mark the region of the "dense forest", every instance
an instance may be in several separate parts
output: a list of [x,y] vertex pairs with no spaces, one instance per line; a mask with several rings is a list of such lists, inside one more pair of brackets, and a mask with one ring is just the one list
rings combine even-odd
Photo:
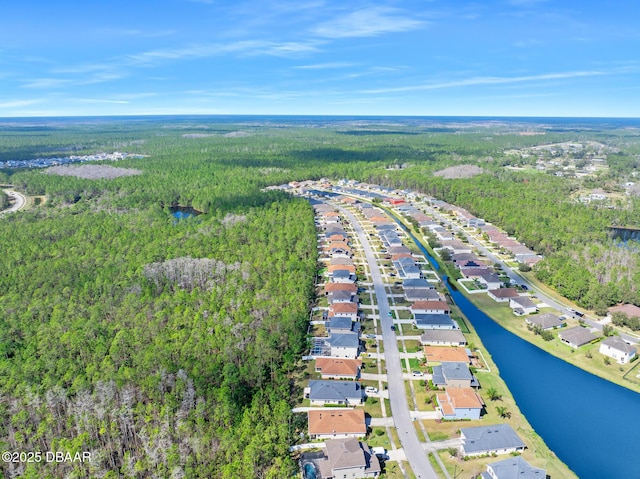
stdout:
[[[110,120],[91,119],[9,123],[0,129],[0,162],[119,151],[145,155],[104,164],[85,179],[36,168],[3,169],[0,180],[30,195],[46,195],[46,202],[0,219],[0,374],[0,441],[3,451],[91,451],[91,463],[2,463],[4,477],[61,477],[282,478],[296,473],[287,451],[301,430],[289,408],[301,393],[291,388],[306,343],[307,319],[313,296],[317,257],[313,212],[307,202],[263,187],[310,178],[351,178],[417,190],[462,206],[504,228],[547,257],[536,269],[539,277],[582,305],[601,308],[622,300],[640,304],[638,250],[618,247],[606,228],[611,225],[639,226],[637,200],[631,197],[619,208],[598,208],[572,201],[572,195],[590,181],[597,186],[619,184],[635,171],[640,138],[631,129],[546,128],[544,137],[518,135],[532,125],[485,123],[443,124],[421,120],[237,119],[171,117]],[[505,150],[587,138],[620,148],[607,172],[593,179],[561,178],[539,172],[507,170]],[[466,179],[446,179],[432,175],[440,168],[464,164],[480,165],[485,173]],[[191,207],[203,214],[179,221],[171,214],[174,206]],[[137,174],[100,176],[112,165]]]

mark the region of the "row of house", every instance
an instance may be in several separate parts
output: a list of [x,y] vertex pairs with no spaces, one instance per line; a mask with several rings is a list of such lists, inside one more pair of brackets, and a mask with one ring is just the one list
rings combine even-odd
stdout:
[[[340,214],[330,205],[323,203],[318,210],[321,214],[318,223],[324,232],[320,238],[324,240],[323,251],[328,258],[328,280],[323,287],[329,306],[324,317],[328,337],[315,338],[315,371],[321,374],[321,380],[310,380],[304,391],[304,396],[309,399],[311,406],[319,406],[323,409],[309,409],[308,414],[308,436],[315,440],[326,440],[321,455],[313,460],[316,476],[323,479],[342,478],[376,478],[381,472],[379,460],[366,444],[359,441],[367,432],[364,410],[357,407],[364,403],[365,395],[359,380],[362,363],[358,358],[360,350],[360,332],[357,278],[350,238],[343,226]],[[323,406],[345,406],[340,408]]]

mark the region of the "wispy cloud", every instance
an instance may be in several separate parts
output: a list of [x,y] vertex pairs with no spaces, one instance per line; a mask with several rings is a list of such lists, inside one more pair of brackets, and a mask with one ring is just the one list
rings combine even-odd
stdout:
[[385,7],[374,7],[355,11],[321,24],[313,29],[313,33],[321,37],[334,39],[338,38],[361,37],[369,37],[387,33],[415,30],[425,25],[425,22],[418,20],[407,15],[396,9]]
[[513,6],[520,7],[528,7],[547,2],[547,0],[508,0],[508,4]]
[[373,94],[395,92],[401,92],[431,90],[469,86],[487,85],[510,84],[537,81],[541,81],[587,77],[606,75],[608,72],[594,70],[596,71],[583,71],[565,72],[513,77],[474,77],[465,79],[442,82],[426,83],[426,84],[378,89],[365,90],[364,93]]
[[321,63],[305,65],[301,65],[292,67],[296,69],[311,70],[332,69],[336,69],[352,67],[358,65],[350,62],[328,62],[326,63]]
[[257,40],[248,40],[228,43],[199,44],[175,49],[165,49],[153,50],[130,55],[125,58],[126,62],[137,65],[144,65],[148,66],[168,61],[203,58],[233,53],[248,55],[296,56],[301,54],[313,52],[318,50],[318,42],[277,42]]
[[110,104],[129,104],[130,102],[126,100],[113,100],[107,99],[85,98],[78,98],[73,101],[75,101],[81,103],[100,103],[105,104],[103,103]]
[[31,99],[29,100],[18,100],[3,102],[0,103],[0,108],[5,109],[9,109],[20,108],[40,103],[44,100],[38,99]]
[[148,31],[137,29],[118,29],[110,28],[108,29],[102,29],[96,30],[96,33],[108,35],[113,36],[136,37],[145,38],[159,38],[173,35],[177,32],[174,30]]
[[27,80],[21,85],[25,88],[34,89],[53,89],[62,87],[67,86],[72,82],[68,79],[56,78],[38,78],[36,79]]

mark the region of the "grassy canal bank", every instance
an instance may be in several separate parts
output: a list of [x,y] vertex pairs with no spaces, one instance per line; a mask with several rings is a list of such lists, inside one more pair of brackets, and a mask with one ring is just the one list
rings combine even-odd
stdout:
[[[522,413],[508,388],[490,354],[483,344],[473,325],[464,315],[455,304],[452,308],[452,317],[462,318],[464,324],[460,325],[471,348],[478,353],[485,367],[475,371],[482,388],[479,392],[486,405],[486,414],[478,421],[423,421],[432,441],[448,439],[456,436],[460,428],[500,423],[509,423],[529,447],[522,456],[532,465],[545,469],[551,478],[574,478],[578,477],[549,448],[543,440],[535,431]],[[475,458],[466,460],[453,454],[455,450],[443,450],[438,453],[452,477],[464,470],[464,476],[475,477],[486,469],[487,464],[500,460],[501,456],[495,457]],[[421,238],[414,237],[434,258],[438,259],[433,250]],[[383,208],[389,214],[411,229],[411,225],[402,218]],[[448,274],[448,268],[438,260],[442,273]]]

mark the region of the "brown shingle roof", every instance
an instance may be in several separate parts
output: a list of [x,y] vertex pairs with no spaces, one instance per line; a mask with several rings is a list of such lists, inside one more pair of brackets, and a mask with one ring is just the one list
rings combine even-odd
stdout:
[[446,301],[437,301],[423,300],[414,302],[411,306],[411,310],[444,310],[448,311],[450,308]]
[[608,308],[611,313],[618,312],[625,314],[629,317],[640,317],[640,308],[634,305],[630,304],[626,304]]
[[498,298],[510,298],[518,296],[518,292],[513,288],[502,288],[498,289],[490,290],[489,293]]
[[355,377],[358,375],[358,371],[361,366],[362,360],[325,357],[320,357],[316,359],[315,367],[320,370],[322,375],[333,376],[351,376]]
[[312,410],[308,411],[308,429],[309,435],[320,434],[357,434],[366,435],[366,430],[365,415],[363,409],[342,410],[332,410],[328,408],[325,410]]
[[449,414],[453,413],[453,408],[463,408],[480,409],[484,406],[481,397],[471,388],[467,387],[461,387],[459,388],[447,388],[445,392],[437,395],[438,400],[442,407],[444,412]]
[[329,273],[331,273],[337,270],[347,270],[350,272],[355,273],[355,266],[352,264],[339,264],[337,265],[329,265],[328,269]]
[[356,303],[350,302],[346,302],[344,303],[333,303],[330,307],[330,311],[337,313],[357,313],[358,307]]
[[348,291],[356,294],[358,288],[355,284],[351,283],[326,283],[324,287],[325,294],[335,291],[343,290],[344,291]]
[[469,358],[465,348],[447,347],[443,347],[425,346],[424,349],[425,355],[427,362],[461,362],[470,363]]

